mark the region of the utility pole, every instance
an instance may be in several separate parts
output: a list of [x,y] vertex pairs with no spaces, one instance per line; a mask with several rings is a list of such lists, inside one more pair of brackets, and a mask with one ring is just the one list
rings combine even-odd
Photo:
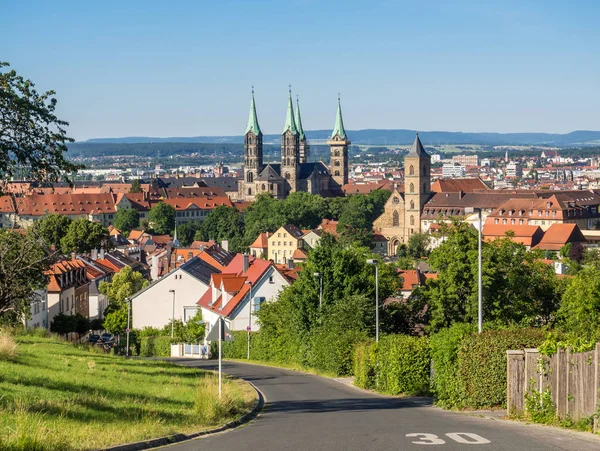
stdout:
[[482,208],[478,208],[478,222],[479,220],[478,229],[478,332],[481,333],[483,324],[482,301]]
[[366,264],[375,265],[376,290],[375,296],[376,312],[376,342],[380,341],[379,340],[379,306],[378,283],[378,271],[379,261],[375,259],[368,259]]
[[126,298],[127,306],[128,306],[127,317],[127,326],[126,335],[127,333],[126,340],[126,355],[128,358],[129,354],[129,347],[130,327],[130,316],[131,304],[131,300],[130,298]]
[[175,307],[175,291],[176,290],[172,289],[168,291],[171,293],[172,293],[172,315],[171,334],[171,338],[174,338],[174,327]]
[[252,321],[252,281],[246,281],[245,284],[248,284],[250,288],[249,295],[249,317],[247,329],[247,358],[249,361],[250,357],[250,340]]

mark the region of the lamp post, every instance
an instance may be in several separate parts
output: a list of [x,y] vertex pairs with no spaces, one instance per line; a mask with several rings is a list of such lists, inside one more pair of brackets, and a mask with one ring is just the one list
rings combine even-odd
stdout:
[[175,291],[176,290],[172,289],[168,291],[173,294],[172,299],[172,315],[171,334],[171,338],[174,338],[174,326],[175,306]]
[[376,342],[380,341],[379,340],[379,307],[378,284],[378,271],[379,261],[376,259],[368,259],[366,264],[375,265],[376,290],[375,296],[376,300],[375,299],[376,307]]
[[130,316],[131,304],[131,300],[130,298],[126,298],[127,306],[128,306],[127,315],[127,319],[126,340],[126,355],[128,358],[129,354],[129,350],[130,324]]
[[319,308],[321,311],[322,307],[323,285],[323,273],[321,272],[316,272],[312,275],[315,277],[318,277],[319,279]]
[[250,336],[252,321],[252,281],[246,281],[245,284],[248,284],[250,289],[249,294],[249,317],[247,329],[247,358],[249,361],[250,357]]
[[481,333],[482,331],[483,320],[482,305],[482,208],[478,208],[478,273],[478,332]]

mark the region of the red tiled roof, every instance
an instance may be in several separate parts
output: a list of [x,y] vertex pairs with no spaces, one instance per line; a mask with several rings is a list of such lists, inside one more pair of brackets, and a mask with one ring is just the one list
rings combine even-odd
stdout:
[[462,179],[439,179],[431,185],[431,192],[437,193],[456,192],[465,192],[471,193],[475,191],[489,190],[489,187],[479,178],[466,178]]
[[161,201],[173,207],[177,211],[182,211],[190,209],[212,210],[221,205],[232,206],[232,204],[228,197],[212,197],[204,196],[206,197],[190,198],[163,199]]
[[553,223],[546,231],[540,242],[534,247],[537,249],[558,251],[567,243],[581,243],[586,241],[586,240],[577,224],[569,224]]
[[4,196],[0,196],[0,212],[5,213],[16,213],[16,212],[12,197],[10,195],[6,195]]
[[267,249],[268,247],[268,240],[269,234],[264,232],[261,232],[257,238],[249,247],[252,248]]
[[514,236],[511,237],[511,241],[522,244],[526,246],[534,246],[542,239],[543,233],[542,229],[538,226],[532,225],[509,225],[485,223],[482,232],[485,240],[490,241],[506,237],[506,233],[510,231],[514,232]]
[[116,213],[113,195],[109,194],[32,194],[17,199],[17,207],[20,215],[39,216],[54,213],[66,215],[74,215],[112,213]]
[[195,187],[173,188],[165,188],[165,192],[168,199],[195,199],[209,197],[223,197],[227,198],[227,195],[223,189],[219,187],[211,187],[208,186],[204,187]]
[[305,251],[303,249],[297,248],[293,253],[292,258],[295,260],[305,260],[307,259],[307,255]]
[[337,229],[338,221],[327,219],[323,219],[321,223],[318,228],[329,234],[334,236],[338,236]]

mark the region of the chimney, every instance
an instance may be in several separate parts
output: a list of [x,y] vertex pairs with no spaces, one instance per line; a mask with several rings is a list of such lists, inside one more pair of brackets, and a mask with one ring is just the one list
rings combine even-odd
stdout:
[[243,271],[242,273],[244,274],[248,271],[249,267],[249,255],[247,254],[243,254]]
[[289,258],[288,261],[288,265],[287,263],[288,269],[290,269],[291,270],[295,268],[295,264],[293,258]]
[[91,253],[91,259],[94,261],[96,261],[98,257],[98,251],[97,249],[93,249]]
[[228,240],[222,240],[221,245],[222,248],[226,251],[228,251]]
[[105,257],[105,253],[104,248],[101,248],[100,251],[98,259],[99,257],[102,261]]

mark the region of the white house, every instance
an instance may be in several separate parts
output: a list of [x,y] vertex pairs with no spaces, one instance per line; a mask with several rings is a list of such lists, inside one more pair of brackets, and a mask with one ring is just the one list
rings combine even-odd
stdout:
[[149,327],[161,328],[170,323],[171,319],[186,321],[195,314],[198,309],[197,301],[208,289],[210,282],[211,275],[221,272],[199,257],[195,257],[178,267],[136,294],[131,298],[132,314],[132,327],[138,329]]
[[27,318],[25,320],[25,324],[26,328],[48,328],[48,320],[47,297],[47,290],[46,289],[42,290],[35,290],[35,299],[31,303],[30,311],[31,319]]
[[231,330],[247,330],[249,325],[252,331],[259,330],[256,313],[263,303],[276,300],[281,290],[290,285],[290,280],[283,275],[272,262],[238,254],[230,264],[224,270],[222,274],[213,274],[210,281],[210,287],[197,303],[202,309],[202,315],[209,331],[217,322],[218,318],[223,317]]

